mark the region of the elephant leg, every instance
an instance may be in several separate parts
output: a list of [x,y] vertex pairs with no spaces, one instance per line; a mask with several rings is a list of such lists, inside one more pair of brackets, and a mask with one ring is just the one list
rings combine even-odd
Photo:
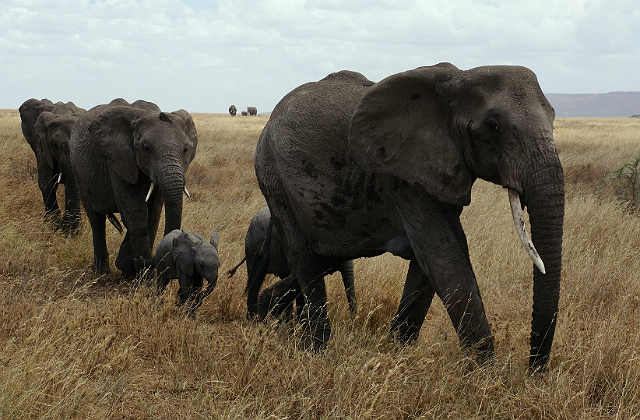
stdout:
[[[472,269],[466,239],[459,218],[462,207],[441,203],[426,194],[418,184],[411,186],[404,183],[394,193],[394,198],[417,262],[423,272],[427,274],[432,286],[444,304],[463,348],[477,351],[479,358],[483,361],[488,359],[493,355],[494,349],[493,340],[476,279]],[[410,316],[414,319],[424,319],[424,307],[419,314],[414,304],[413,314],[403,309],[404,317]]]
[[300,291],[297,280],[294,275],[290,275],[285,278],[278,281],[261,292],[258,298],[257,309],[257,313],[260,319],[265,320],[269,314],[276,317],[289,314],[292,309],[292,305]]
[[120,215],[127,230],[125,237],[121,245],[116,261],[116,267],[121,270],[124,277],[129,278],[133,278],[137,274],[134,258],[142,257],[146,260],[151,258],[151,242],[149,237],[148,224],[149,220],[147,207],[144,201],[146,190],[143,194],[138,186],[128,184],[124,183],[117,183],[113,186],[114,194]]
[[422,325],[433,298],[435,292],[428,278],[422,271],[416,260],[411,260],[409,267],[403,293],[398,310],[392,321],[390,331],[391,335],[401,342],[407,344],[414,342],[417,338]]
[[357,305],[355,289],[354,280],[354,272],[353,261],[351,260],[346,262],[341,265],[339,270],[341,274],[345,289],[350,312],[354,316],[357,312]]
[[53,228],[56,229],[60,228],[61,214],[57,200],[56,194],[57,188],[57,173],[45,163],[41,161],[38,168],[38,183],[42,194],[45,211],[45,218],[51,221]]
[[80,198],[78,186],[73,174],[72,170],[68,169],[63,171],[65,182],[65,207],[64,214],[62,218],[62,228],[65,233],[72,235],[74,235],[78,233],[80,225]]
[[109,265],[109,257],[106,242],[106,214],[94,212],[90,210],[86,211],[92,231],[94,255],[94,263],[93,270],[100,274],[107,274],[110,272]]
[[178,278],[180,286],[178,292],[178,305],[185,306],[185,309],[188,316],[194,316],[197,306],[194,298],[196,297],[198,289],[195,285],[202,284],[202,276],[195,272],[191,276],[181,270],[178,270]]
[[[298,280],[306,301],[301,317],[301,323],[306,333],[303,343],[303,347],[317,351],[326,348],[326,344],[331,335],[331,330],[326,308],[327,301],[325,283],[323,273],[326,271],[321,269],[317,270],[303,269],[299,271]],[[305,265],[305,267],[310,267],[310,265]]]

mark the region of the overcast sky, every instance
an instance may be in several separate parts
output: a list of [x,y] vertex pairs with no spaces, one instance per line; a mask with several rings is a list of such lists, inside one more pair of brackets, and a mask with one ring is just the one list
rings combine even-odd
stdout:
[[27,98],[48,98],[54,101],[73,101],[85,109],[120,96],[130,101],[145,99],[156,103],[166,112],[182,108],[192,112],[225,112],[232,102],[241,110],[254,105],[261,112],[270,111],[283,96],[297,86],[342,69],[358,71],[374,81],[407,69],[448,61],[463,69],[492,64],[521,64],[534,70],[545,93],[601,93],[615,91],[640,91],[640,0],[441,0],[435,1],[337,0],[0,0],[0,108],[18,108]]

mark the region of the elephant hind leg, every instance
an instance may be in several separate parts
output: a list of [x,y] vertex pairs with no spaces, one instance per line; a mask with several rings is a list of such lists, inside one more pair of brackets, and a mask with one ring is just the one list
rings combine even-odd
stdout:
[[410,262],[402,297],[397,313],[393,319],[391,325],[390,334],[403,344],[410,344],[416,340],[427,313],[430,306],[435,292],[428,277],[423,273],[416,260]]

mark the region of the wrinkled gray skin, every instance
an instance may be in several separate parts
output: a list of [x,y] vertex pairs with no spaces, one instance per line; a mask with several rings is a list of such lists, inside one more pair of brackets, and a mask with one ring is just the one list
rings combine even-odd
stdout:
[[[105,234],[105,220],[114,213],[118,212],[127,231],[116,260],[116,266],[127,279],[134,276],[143,268],[134,264],[134,258],[150,259],[163,205],[165,206],[165,234],[180,228],[185,184],[185,173],[196,152],[197,136],[195,125],[189,113],[184,110],[167,113],[161,112],[157,105],[144,101],[137,101],[130,105],[123,99],[117,99],[108,104],[94,107],[81,117],[73,128],[71,138],[71,161],[78,184],[83,205],[92,228],[94,255],[94,271],[107,274],[110,270]],[[152,182],[155,187],[149,199],[145,201]]]
[[345,71],[329,75],[319,82],[302,85],[284,97],[275,108],[260,137],[254,158],[258,183],[271,211],[275,229],[284,239],[287,260],[304,293],[308,318],[303,344],[316,349],[323,348],[330,335],[323,273],[349,260],[390,252],[411,261],[398,311],[392,321],[391,334],[403,342],[415,341],[435,293],[443,302],[464,348],[475,350],[481,361],[490,360],[495,352],[492,335],[471,263],[466,238],[458,216],[470,201],[471,186],[478,177],[517,192],[530,217],[532,239],[546,267],[546,275],[533,268],[533,314],[529,362],[532,372],[546,369],[555,330],[559,299],[564,205],[564,177],[553,139],[554,110],[543,94],[533,72],[520,66],[489,66],[463,71],[448,63],[398,73],[374,84],[358,73]]
[[[42,193],[45,210],[45,218],[50,221],[53,228],[69,235],[77,234],[80,224],[80,197],[73,173],[69,157],[69,140],[71,129],[78,117],[87,111],[77,107],[71,102],[54,104],[48,100],[29,99],[20,106],[21,124],[23,135],[36,155],[39,187]],[[65,184],[65,199],[64,214],[61,214],[56,195],[58,184]]]
[[257,116],[257,108],[255,107],[247,107],[247,111],[250,116]]
[[[301,311],[304,304],[304,299],[300,289],[299,284],[295,278],[289,277],[290,273],[284,249],[277,232],[273,231],[269,209],[265,206],[256,212],[251,221],[245,237],[245,256],[243,260],[228,272],[231,277],[246,260],[248,278],[255,282],[247,284],[246,289],[247,297],[248,317],[253,318],[256,314],[261,319],[265,319],[269,312],[276,316],[285,313],[285,318],[291,318],[292,300],[296,298],[298,311]],[[357,304],[355,292],[353,261],[347,261],[338,268],[342,276],[350,311],[354,316],[357,311]],[[288,278],[288,283],[279,283],[279,288],[288,287],[288,291],[276,291],[271,288],[261,295],[261,301],[258,303],[258,294],[265,277],[269,272],[282,279]],[[265,256],[268,260],[268,264],[261,265],[265,272],[258,275],[253,275],[255,258],[260,259],[259,252],[265,246],[269,248],[269,255]],[[272,305],[271,296],[281,296],[287,293],[287,297]],[[266,239],[269,243],[264,245]]]
[[235,105],[231,105],[229,108],[229,112],[231,116],[236,116],[237,113],[237,109]]
[[78,107],[72,102],[63,103],[63,102],[52,103],[52,101],[45,99],[40,100],[32,98],[23,103],[19,109],[21,120],[21,128],[24,136],[34,153],[37,160],[38,156],[38,139],[34,136],[33,129],[35,124],[41,113],[47,111],[57,115],[70,115],[78,117],[87,111]]
[[[178,293],[178,304],[183,305],[189,301],[189,312],[192,313],[201,305],[203,300],[213,291],[218,279],[218,270],[220,263],[218,254],[219,236],[218,231],[212,231],[208,243],[201,235],[177,229],[164,236],[160,241],[157,247],[151,268],[156,268],[158,277],[158,294],[162,293],[171,279],[178,279],[180,286]],[[207,280],[207,287],[203,290],[203,279]]]

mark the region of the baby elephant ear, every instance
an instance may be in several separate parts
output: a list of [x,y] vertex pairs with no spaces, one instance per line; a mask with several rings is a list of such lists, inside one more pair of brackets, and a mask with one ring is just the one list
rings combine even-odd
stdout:
[[460,146],[455,143],[449,129],[448,101],[443,91],[444,83],[460,70],[449,64],[442,64],[431,67],[424,67],[390,76],[372,87],[361,99],[352,117],[349,136],[349,148],[351,155],[364,171],[387,174],[412,183],[418,183],[431,195],[444,202],[459,205],[470,204],[470,193],[473,179],[464,162]]
[[187,234],[184,232],[172,240],[172,253],[175,265],[183,272],[190,276],[193,275],[195,254],[194,245]]
[[210,244],[217,250],[218,250],[220,238],[219,232],[215,230],[211,232],[210,239]]

